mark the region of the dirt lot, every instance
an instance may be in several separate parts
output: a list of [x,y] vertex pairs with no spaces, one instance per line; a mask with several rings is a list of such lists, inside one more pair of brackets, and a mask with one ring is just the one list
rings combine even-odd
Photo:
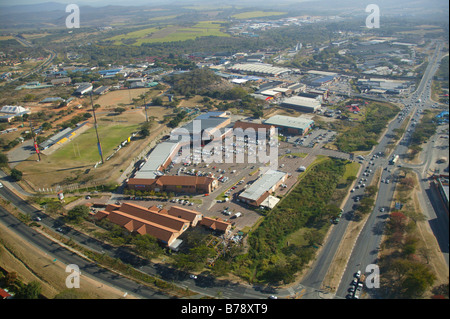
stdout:
[[[29,283],[33,281],[37,281],[41,284],[42,290],[42,294],[47,298],[53,298],[61,292],[70,290],[65,285],[65,281],[68,274],[65,271],[66,266],[59,261],[53,262],[53,258],[37,248],[23,240],[7,227],[0,223],[0,240],[2,244],[0,246],[0,266],[9,272],[16,272],[20,280],[25,283]],[[75,292],[79,298],[88,299],[116,299],[123,298],[124,293],[112,287],[81,274],[80,287]],[[127,295],[126,299],[135,299],[133,296]]]

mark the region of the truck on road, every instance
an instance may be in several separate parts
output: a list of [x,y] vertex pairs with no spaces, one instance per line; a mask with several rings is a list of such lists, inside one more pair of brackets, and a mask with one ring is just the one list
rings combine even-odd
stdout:
[[394,155],[392,159],[390,160],[390,164],[393,165],[398,161],[399,157],[399,155]]

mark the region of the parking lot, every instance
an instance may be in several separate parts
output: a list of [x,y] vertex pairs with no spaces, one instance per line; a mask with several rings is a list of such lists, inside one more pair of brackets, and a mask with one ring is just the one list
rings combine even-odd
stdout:
[[[238,195],[247,188],[264,173],[268,165],[259,163],[249,162],[248,154],[254,154],[261,146],[251,140],[245,143],[243,148],[235,145],[234,152],[222,153],[222,163],[205,163],[202,159],[205,149],[194,151],[187,157],[178,162],[173,161],[163,173],[168,175],[191,176],[207,176],[217,178],[219,187],[208,194],[180,194],[168,200],[164,199],[124,196],[115,196],[110,202],[131,202],[144,207],[156,206],[161,209],[168,209],[172,206],[179,206],[198,211],[205,216],[214,218],[218,217],[232,223],[236,232],[254,225],[261,216],[259,209],[239,201]],[[275,196],[284,196],[296,182],[300,174],[299,167],[307,168],[315,159],[317,154],[322,150],[321,146],[327,143],[335,136],[335,132],[319,129],[314,129],[304,136],[291,136],[286,139],[290,142],[279,141],[277,163],[273,163],[272,169],[276,169],[287,173],[288,177],[284,183],[275,190]],[[235,157],[243,155],[244,162],[238,162]]]

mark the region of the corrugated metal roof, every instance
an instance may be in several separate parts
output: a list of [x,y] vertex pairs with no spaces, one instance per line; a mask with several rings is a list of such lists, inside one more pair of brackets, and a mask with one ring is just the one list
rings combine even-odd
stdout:
[[293,128],[300,129],[304,130],[310,127],[314,122],[313,120],[300,117],[292,117],[281,115],[276,115],[264,121],[264,124],[268,124],[271,125],[288,127]]
[[287,173],[279,171],[273,170],[268,170],[265,174],[259,177],[250,187],[240,194],[240,197],[256,201],[266,192],[270,190],[270,189],[287,175]]

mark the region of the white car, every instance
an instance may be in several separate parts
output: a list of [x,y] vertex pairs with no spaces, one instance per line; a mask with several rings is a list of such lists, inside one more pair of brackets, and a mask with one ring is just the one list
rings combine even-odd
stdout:
[[192,274],[191,273],[190,278],[195,280],[196,279],[198,278],[196,275]]
[[3,186],[2,182],[1,184],[0,182],[0,188],[4,187]]

